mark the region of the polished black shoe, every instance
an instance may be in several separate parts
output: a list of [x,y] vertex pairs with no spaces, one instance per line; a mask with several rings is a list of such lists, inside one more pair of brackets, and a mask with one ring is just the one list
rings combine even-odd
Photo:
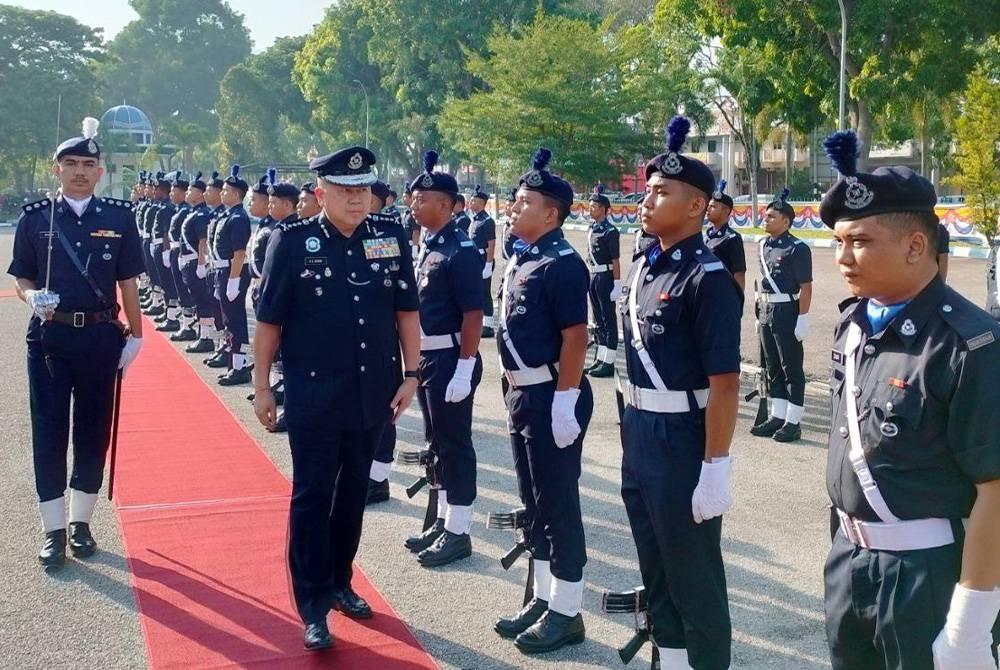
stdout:
[[523,609],[511,618],[501,618],[495,622],[494,629],[500,636],[512,640],[535,624],[548,610],[548,602],[535,597]]
[[41,549],[38,555],[38,561],[45,569],[61,567],[64,564],[66,556],[66,551],[67,533],[65,529],[59,529],[45,533],[45,538]]
[[755,436],[762,437],[772,437],[784,424],[784,420],[779,418],[771,417],[767,421],[755,425],[750,429],[750,433]]
[[587,375],[596,378],[608,378],[614,376],[614,366],[611,364],[606,362],[602,362],[597,365],[587,372]]
[[70,551],[75,558],[86,558],[91,556],[96,552],[97,544],[92,535],[88,523],[80,522],[70,522],[68,544]]
[[331,648],[333,645],[333,640],[328,627],[325,621],[311,623],[306,625],[303,641],[304,648],[309,651],[317,651]]
[[156,305],[149,309],[146,316],[155,317],[165,315],[166,309],[161,305]]
[[389,482],[386,480],[379,482],[369,479],[366,503],[368,505],[384,502],[389,500],[390,494]]
[[372,618],[373,614],[369,604],[349,587],[339,589],[333,591],[332,609],[339,611],[353,619],[367,619]]
[[198,333],[192,328],[188,327],[180,330],[170,336],[170,340],[179,342],[188,341],[194,341],[198,339]]
[[234,369],[219,378],[217,383],[222,386],[232,386],[250,383],[252,379],[251,367],[247,366],[238,370]]
[[283,411],[279,411],[276,418],[275,425],[271,428],[267,430],[272,433],[286,433],[288,429],[287,428],[287,424],[285,420],[285,416]]
[[585,629],[582,617],[579,613],[573,617],[566,616],[548,609],[543,616],[534,624],[516,637],[514,644],[522,653],[529,654],[545,653],[557,650],[567,645],[582,643],[585,638]]
[[176,332],[180,330],[180,326],[179,321],[175,320],[168,319],[156,327],[156,330],[160,332]]
[[220,368],[228,368],[231,364],[231,354],[227,351],[222,351],[215,355],[215,356],[205,359],[204,363],[207,367],[219,369]]
[[471,537],[467,534],[458,535],[445,530],[443,534],[428,548],[420,552],[417,556],[418,562],[424,567],[440,567],[471,556],[472,550]]
[[195,343],[185,347],[185,352],[190,353],[208,353],[214,351],[214,343],[212,339],[206,338],[200,338]]
[[420,534],[408,537],[404,542],[404,546],[410,551],[414,553],[419,553],[433,545],[436,541],[444,532],[444,519],[438,518],[435,523]]
[[482,330],[481,337],[484,338],[492,338],[495,336],[495,332],[492,327],[484,326]]
[[797,441],[801,439],[802,433],[800,425],[786,422],[773,434],[772,439],[777,442],[787,443]]

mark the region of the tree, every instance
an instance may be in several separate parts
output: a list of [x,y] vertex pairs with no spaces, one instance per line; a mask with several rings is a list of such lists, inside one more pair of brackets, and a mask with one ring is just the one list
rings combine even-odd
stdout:
[[[0,4],[0,88],[4,93],[0,98],[0,134],[4,138],[0,150],[0,158],[10,169],[18,193],[34,190],[33,178],[38,158],[49,158],[60,141],[81,131],[79,125],[84,116],[98,116],[93,66],[103,55],[100,32],[82,25],[73,18],[52,12],[28,10]],[[58,130],[56,124],[60,95],[61,106]]]

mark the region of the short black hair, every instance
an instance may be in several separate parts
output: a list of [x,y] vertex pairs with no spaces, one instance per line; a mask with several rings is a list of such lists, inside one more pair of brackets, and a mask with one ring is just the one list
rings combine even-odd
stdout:
[[938,249],[938,230],[939,220],[936,214],[923,211],[910,211],[908,212],[893,212],[881,214],[876,216],[878,223],[891,229],[898,238],[905,234],[913,232],[924,232],[937,254],[943,250]]
[[559,214],[559,223],[561,224],[570,216],[570,207],[563,201],[543,193],[540,193],[542,196],[546,206],[556,208]]

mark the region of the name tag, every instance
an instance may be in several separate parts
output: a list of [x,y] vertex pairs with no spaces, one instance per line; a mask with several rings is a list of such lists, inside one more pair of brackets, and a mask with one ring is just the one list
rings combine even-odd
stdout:
[[327,261],[326,257],[305,257],[305,266],[308,267],[325,266]]
[[90,237],[115,238],[119,238],[123,235],[112,230],[98,230],[90,233]]
[[367,239],[362,241],[364,246],[366,259],[374,259],[398,257],[401,255],[398,243],[395,238],[389,238],[385,239]]
[[846,357],[843,352],[838,351],[833,349],[832,354],[832,362],[843,365],[846,361]]

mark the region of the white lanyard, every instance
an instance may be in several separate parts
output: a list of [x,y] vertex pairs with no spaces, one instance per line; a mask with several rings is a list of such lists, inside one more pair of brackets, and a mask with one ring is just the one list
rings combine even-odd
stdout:
[[765,260],[764,249],[767,238],[761,240],[759,247],[759,256],[763,275],[765,280],[769,285],[772,292],[776,294],[781,293],[778,289],[773,279],[769,268]]
[[528,369],[517,351],[509,334],[506,322],[508,309],[507,306],[511,288],[511,283],[516,267],[518,257],[516,256],[510,260],[505,268],[503,280],[503,293],[500,307],[501,325],[501,335],[513,360],[520,370],[524,370]]
[[644,253],[635,270],[629,293],[628,304],[630,324],[632,331],[632,345],[649,378],[657,391],[669,391],[664,383],[642,341],[637,314],[638,310],[638,302],[637,297],[639,285],[645,273],[646,257]]

